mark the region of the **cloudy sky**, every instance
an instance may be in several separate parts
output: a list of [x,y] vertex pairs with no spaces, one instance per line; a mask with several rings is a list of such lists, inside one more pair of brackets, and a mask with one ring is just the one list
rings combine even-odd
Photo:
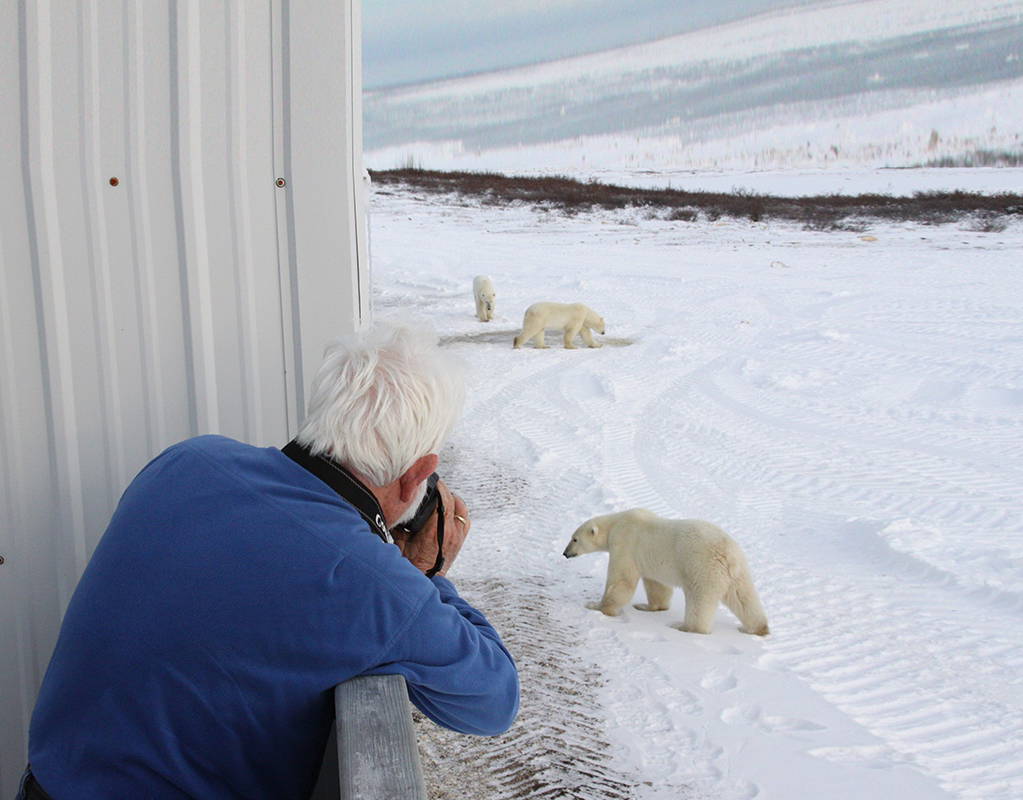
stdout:
[[822,0],[362,0],[364,85],[368,89],[422,82],[571,56],[659,38],[787,6],[803,5]]

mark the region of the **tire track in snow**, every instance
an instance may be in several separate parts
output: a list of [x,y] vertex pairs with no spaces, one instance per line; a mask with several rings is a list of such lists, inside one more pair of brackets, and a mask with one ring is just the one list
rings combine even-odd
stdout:
[[[777,563],[769,565],[787,575],[785,586],[767,585],[764,593],[776,635],[766,646],[765,665],[781,665],[806,679],[816,691],[881,737],[899,753],[940,777],[946,787],[963,797],[1016,797],[1023,777],[1023,724],[1018,701],[1022,690],[1023,646],[998,634],[1006,629],[1005,619],[985,619],[985,603],[969,603],[925,584],[925,594],[912,578],[878,564],[863,564],[858,572],[821,576],[804,562]],[[993,728],[988,723],[992,704],[1001,706],[1003,725]],[[803,535],[819,543],[819,522]],[[830,565],[836,562],[816,554],[821,561]],[[980,682],[984,689],[978,694],[974,682]]]
[[[762,592],[775,635],[766,644],[765,661],[802,675],[816,691],[881,737],[906,758],[927,768],[961,797],[1014,798],[1023,792],[1023,739],[1023,640],[1003,633],[1018,630],[1023,603],[1018,593],[965,587],[951,574],[892,548],[878,525],[856,524],[826,510],[853,507],[896,515],[907,511],[906,487],[929,487],[929,503],[949,519],[964,520],[997,509],[1006,516],[1017,513],[1005,503],[1014,485],[1010,478],[981,467],[966,480],[933,453],[894,438],[883,444],[888,459],[898,460],[904,487],[892,486],[891,469],[880,458],[875,480],[861,458],[843,458],[842,439],[855,439],[857,431],[833,433],[799,422],[799,437],[786,436],[797,416],[788,411],[783,421],[733,399],[716,379],[729,363],[723,359],[654,397],[643,419],[658,419],[658,426],[640,426],[636,448],[649,451],[656,442],[658,458],[646,462],[647,476],[669,504],[686,501],[685,494],[656,477],[685,455],[695,480],[722,483],[755,509],[752,515],[763,526],[765,509],[784,537],[783,544],[752,547],[754,574],[786,576],[784,586],[761,578]],[[991,704],[1001,705],[1002,726],[990,727]],[[985,684],[980,708],[973,682],[979,679]],[[663,431],[674,429],[679,435],[667,438]],[[817,515],[798,507],[822,509]]]
[[420,749],[431,799],[474,797],[495,800],[502,798],[584,798],[595,800],[616,800],[634,797],[635,779],[619,774],[613,763],[605,713],[596,701],[605,680],[597,667],[578,658],[578,637],[558,620],[542,582],[490,580],[459,582],[461,594],[487,614],[516,660],[521,682],[520,714],[510,731],[498,737],[482,739],[455,734],[434,725],[417,713]]
[[[791,309],[784,323],[779,323],[770,349],[759,349],[754,363],[742,363],[741,368],[717,373],[744,403],[759,409],[780,409],[783,416],[793,408],[815,424],[839,430],[870,415],[876,435],[947,449],[952,441],[959,457],[965,451],[982,460],[1000,459],[1009,469],[1018,462],[1022,429],[1018,413],[1023,397],[1015,388],[1023,378],[1023,327],[1012,305],[995,304],[986,292],[969,291],[953,296],[944,280],[934,290],[924,278],[909,304],[904,293],[845,297],[843,304],[803,305]],[[954,274],[962,265],[952,258],[926,266],[927,274]],[[1002,415],[993,426],[985,404],[1016,412]],[[888,403],[882,414],[876,406],[879,397]],[[832,388],[840,385],[848,390],[836,394]]]
[[[578,523],[574,515],[551,519],[548,509],[561,507],[564,496],[577,497],[580,504],[596,503],[600,492],[585,473],[572,469],[568,462],[574,460],[576,426],[572,414],[550,402],[543,389],[558,382],[580,353],[554,348],[534,353],[528,345],[509,359],[510,352],[491,359],[494,348],[510,351],[515,330],[456,322],[441,344],[465,356],[472,366],[472,384],[463,416],[441,457],[441,472],[450,487],[466,499],[474,525],[451,576],[463,596],[483,611],[498,630],[519,668],[521,691],[520,713],[513,727],[501,737],[479,738],[450,733],[416,714],[421,755],[431,798],[549,798],[612,800],[650,796],[641,776],[623,773],[609,737],[608,715],[599,698],[605,679],[596,663],[584,657],[580,628],[570,617],[582,614],[580,599],[544,575],[557,574],[547,563],[561,556],[550,547]],[[388,303],[405,308],[450,306],[454,315],[466,301],[417,283],[410,292],[404,280],[388,291]],[[684,786],[676,784],[671,798],[687,798]],[[501,364],[502,373],[492,381],[489,371],[494,363]]]
[[[584,504],[594,491],[591,479],[564,462],[560,455],[571,455],[571,417],[528,388],[555,383],[571,364],[562,353],[524,353],[491,394],[482,386],[471,392],[472,404],[464,416],[473,432],[465,439],[465,423],[456,431],[441,461],[445,479],[469,504],[474,529],[451,576],[465,598],[486,613],[515,659],[520,673],[520,713],[510,732],[495,738],[466,737],[443,730],[417,714],[420,749],[431,798],[464,798],[470,785],[474,797],[496,800],[507,798],[579,798],[583,800],[615,800],[650,796],[641,777],[622,773],[609,738],[608,715],[600,700],[606,680],[596,662],[583,657],[582,635],[570,616],[579,614],[580,601],[557,582],[539,576],[552,570],[537,562],[561,557],[551,551],[551,541],[567,534],[566,524],[548,518],[547,512],[565,496],[577,496]],[[513,468],[507,459],[509,431],[533,468],[522,471],[519,458]],[[675,783],[673,797],[686,798],[686,787]],[[463,560],[472,580],[458,578]],[[484,420],[501,418],[501,427],[485,425]]]
[[[569,531],[584,518],[628,499],[630,503],[659,500],[646,484],[631,447],[634,431],[625,402],[639,402],[652,390],[671,382],[670,371],[656,377],[631,375],[588,354],[526,354],[522,356],[535,365],[528,377],[517,364],[507,386],[474,405],[467,415],[475,421],[499,413],[504,427],[525,439],[535,461],[529,472],[528,503],[521,498],[513,507],[494,508],[495,517],[531,517],[530,506],[541,531],[544,526],[542,508],[565,508],[567,498],[574,513],[556,533],[559,551]],[[677,687],[653,659],[633,653],[627,643],[638,634],[606,627],[606,619],[582,610],[584,597],[563,594],[557,581],[547,589],[554,592],[564,618],[578,618],[591,633],[581,640],[578,622],[560,633],[572,639],[572,654],[590,663],[610,661],[630,676],[626,686],[607,685],[597,693],[603,726],[602,740],[642,741],[641,747],[630,746],[627,759],[643,778],[632,778],[633,796],[647,798],[713,797],[722,800],[747,800],[758,794],[757,786],[728,776],[730,755],[700,728],[706,710],[693,692]],[[537,684],[545,677],[526,671],[522,681]],[[522,644],[512,625],[509,647]],[[722,686],[712,680],[706,692],[717,694]],[[592,797],[577,786],[570,797]],[[537,762],[546,770],[553,767],[549,756]],[[537,638],[532,620],[523,635]],[[585,680],[580,689],[592,695],[595,688]],[[609,354],[614,360],[628,360],[626,353]],[[656,637],[666,648],[671,646],[667,636]],[[472,442],[477,462],[481,442]],[[527,548],[526,536],[516,535],[518,542]],[[578,424],[580,405],[586,421]],[[489,791],[506,791],[496,786]]]
[[[651,403],[649,415],[678,421],[666,427],[682,434],[678,441],[666,441],[662,428],[640,432],[641,446],[669,448],[677,457],[686,452],[686,462],[735,490],[752,486],[794,499],[801,498],[821,508],[841,507],[851,513],[873,516],[884,514],[891,520],[913,515],[919,521],[968,526],[981,519],[1005,519],[1004,547],[1010,548],[1023,530],[1023,516],[1016,500],[1019,481],[999,463],[967,462],[957,469],[948,449],[936,451],[900,441],[894,434],[882,441],[872,432],[861,433],[862,422],[843,431],[765,413],[731,397],[714,379],[710,367],[679,384]],[[647,470],[651,481],[658,481],[657,469]]]

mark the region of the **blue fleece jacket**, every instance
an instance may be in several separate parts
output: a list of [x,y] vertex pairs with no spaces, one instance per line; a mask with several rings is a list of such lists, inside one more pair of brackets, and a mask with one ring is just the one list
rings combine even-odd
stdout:
[[282,799],[308,796],[333,718],[332,688],[356,675],[395,673],[405,676],[411,701],[436,723],[469,734],[497,734],[509,728],[518,708],[518,684],[514,662],[483,615],[463,601],[445,577],[427,578],[372,532],[356,511],[319,480],[274,448],[260,449],[217,436],[203,436],[172,447],[152,461],[127,488],[72,597],[33,714],[28,758],[39,783],[53,798]]

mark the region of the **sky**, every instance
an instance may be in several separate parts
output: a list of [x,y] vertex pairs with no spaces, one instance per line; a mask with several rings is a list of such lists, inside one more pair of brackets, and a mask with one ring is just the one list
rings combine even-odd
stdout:
[[434,0],[362,0],[364,89],[372,89],[419,83],[574,56],[652,40],[785,7],[810,4],[819,0]]

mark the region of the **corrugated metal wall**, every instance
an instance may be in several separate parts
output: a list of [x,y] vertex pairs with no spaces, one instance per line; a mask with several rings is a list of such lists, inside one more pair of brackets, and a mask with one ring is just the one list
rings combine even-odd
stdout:
[[329,337],[357,328],[370,311],[362,203],[360,34],[358,1],[217,0],[9,0],[0,5],[0,535],[0,792],[11,798],[24,765],[28,718],[68,599],[124,487],[145,463],[170,443],[212,431],[259,445],[282,445],[292,436],[305,406],[305,389]]

